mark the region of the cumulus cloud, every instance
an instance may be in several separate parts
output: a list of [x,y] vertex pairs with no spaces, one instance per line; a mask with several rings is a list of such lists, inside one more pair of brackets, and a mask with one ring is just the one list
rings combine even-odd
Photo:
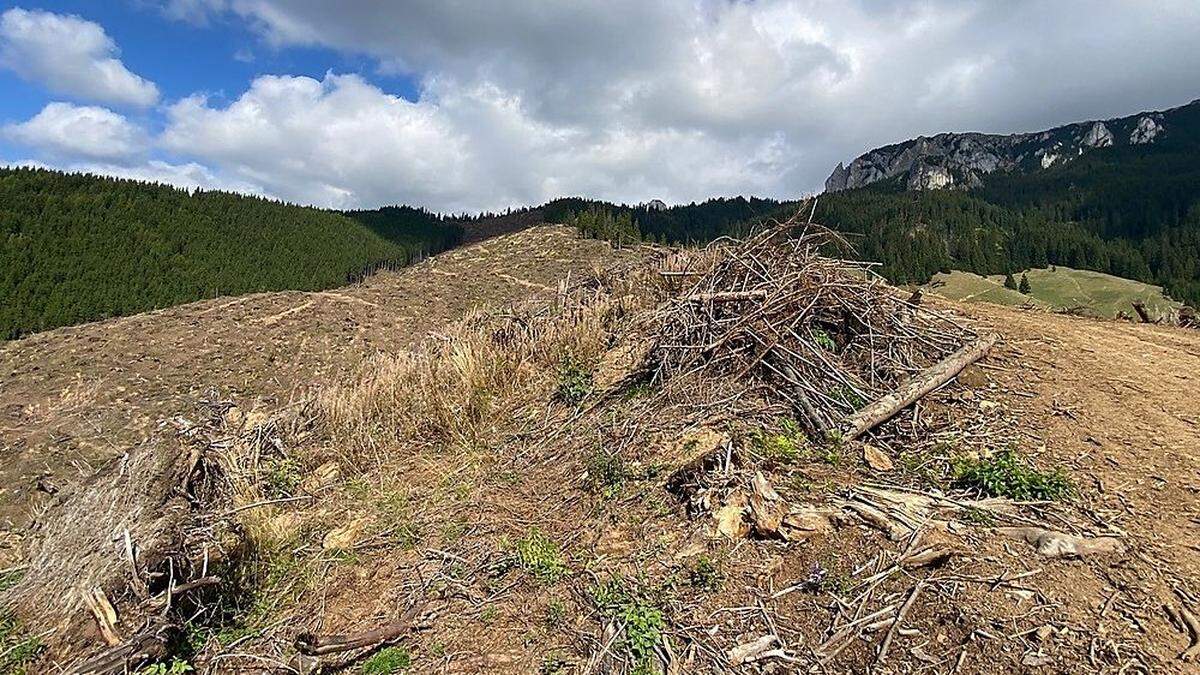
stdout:
[[146,151],[149,140],[144,132],[121,115],[105,108],[93,106],[79,106],[62,102],[54,102],[47,105],[37,115],[25,122],[4,126],[4,135],[22,144],[36,148],[58,157],[83,158],[112,161],[127,160],[137,157]]
[[[304,0],[194,0],[184,3],[194,11],[230,12],[245,18],[276,46],[318,45],[377,57],[381,69],[417,77],[423,82],[422,99],[409,110],[393,102],[374,109],[393,111],[370,119],[391,120],[397,109],[435,121],[448,149],[471,161],[439,160],[447,186],[416,186],[406,194],[433,199],[432,206],[467,203],[486,207],[576,191],[610,198],[688,200],[714,192],[791,196],[819,186],[833,164],[877,145],[946,130],[1012,132],[1184,103],[1197,95],[1194,73],[1200,66],[1200,5],[1191,1],[1071,0],[1049,3],[1026,0],[819,1],[815,0],[583,0],[567,3],[524,0],[502,3],[451,3],[435,0],[396,3],[350,0],[334,4]],[[279,162],[316,168],[332,152],[339,170],[334,193],[368,202],[384,194],[373,175],[349,169],[349,159],[326,149],[332,138],[320,143],[299,142],[313,152]],[[227,127],[241,120],[236,106],[202,115]],[[382,175],[419,178],[392,162]],[[378,138],[398,141],[402,136],[386,125]],[[275,172],[256,158],[254,172]],[[354,118],[361,130],[373,123],[364,117]]]
[[155,84],[129,71],[117,57],[117,46],[100,25],[72,15],[61,15],[44,11],[13,8],[0,15],[0,66],[10,69],[25,79],[37,82],[55,93],[108,104],[143,107],[157,103],[159,93]]

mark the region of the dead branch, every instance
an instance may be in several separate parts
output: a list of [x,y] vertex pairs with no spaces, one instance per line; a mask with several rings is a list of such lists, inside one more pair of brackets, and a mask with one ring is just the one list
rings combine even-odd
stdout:
[[909,381],[898,390],[879,399],[849,418],[843,428],[841,439],[852,440],[886,420],[955,377],[967,366],[983,357],[994,345],[997,339],[994,334],[966,346]]
[[393,641],[413,630],[415,626],[415,620],[423,611],[424,605],[416,605],[408,610],[399,620],[376,629],[352,635],[334,635],[320,636],[305,632],[296,637],[294,646],[300,653],[310,656],[318,656],[343,652],[365,647],[369,647]]

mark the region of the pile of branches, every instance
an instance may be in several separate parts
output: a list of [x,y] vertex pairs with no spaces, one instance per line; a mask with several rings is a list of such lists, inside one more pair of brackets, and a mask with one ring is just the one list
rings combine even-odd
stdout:
[[712,243],[700,256],[703,269],[663,272],[673,278],[686,279],[681,290],[660,312],[660,331],[651,352],[656,377],[664,379],[700,372],[738,377],[762,386],[770,397],[790,402],[809,431],[824,435],[839,431],[848,418],[869,404],[893,394],[905,384],[974,341],[974,333],[949,318],[920,307],[917,298],[892,287],[874,272],[871,264],[845,259],[851,247],[832,230],[801,220],[799,215],[741,241],[725,238]]

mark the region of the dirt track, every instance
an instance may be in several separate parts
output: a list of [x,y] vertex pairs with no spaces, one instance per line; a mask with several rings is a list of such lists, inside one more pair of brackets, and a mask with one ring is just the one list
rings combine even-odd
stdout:
[[[116,455],[169,416],[187,414],[211,386],[247,404],[257,401],[267,408],[284,403],[297,391],[312,384],[335,380],[371,353],[399,350],[476,307],[498,307],[556,287],[560,280],[579,275],[613,258],[608,244],[580,239],[564,227],[539,227],[448,252],[401,271],[376,275],[359,285],[327,292],[281,292],[212,299],[149,313],[45,332],[22,340],[0,344],[0,528],[21,526],[30,505],[45,496],[36,489],[39,477],[47,490],[91,473],[96,464]],[[0,529],[0,563],[4,555],[4,529]]]

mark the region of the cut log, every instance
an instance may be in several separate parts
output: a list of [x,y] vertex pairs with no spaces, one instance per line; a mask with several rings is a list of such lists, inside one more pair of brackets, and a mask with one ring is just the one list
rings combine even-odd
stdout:
[[1142,301],[1133,301],[1131,304],[1142,323],[1156,323],[1151,318],[1145,305]]
[[967,366],[983,357],[994,345],[998,338],[994,335],[989,335],[961,349],[908,381],[895,391],[877,400],[848,418],[842,429],[841,440],[846,441],[852,440],[890,418],[902,410],[955,377]]

